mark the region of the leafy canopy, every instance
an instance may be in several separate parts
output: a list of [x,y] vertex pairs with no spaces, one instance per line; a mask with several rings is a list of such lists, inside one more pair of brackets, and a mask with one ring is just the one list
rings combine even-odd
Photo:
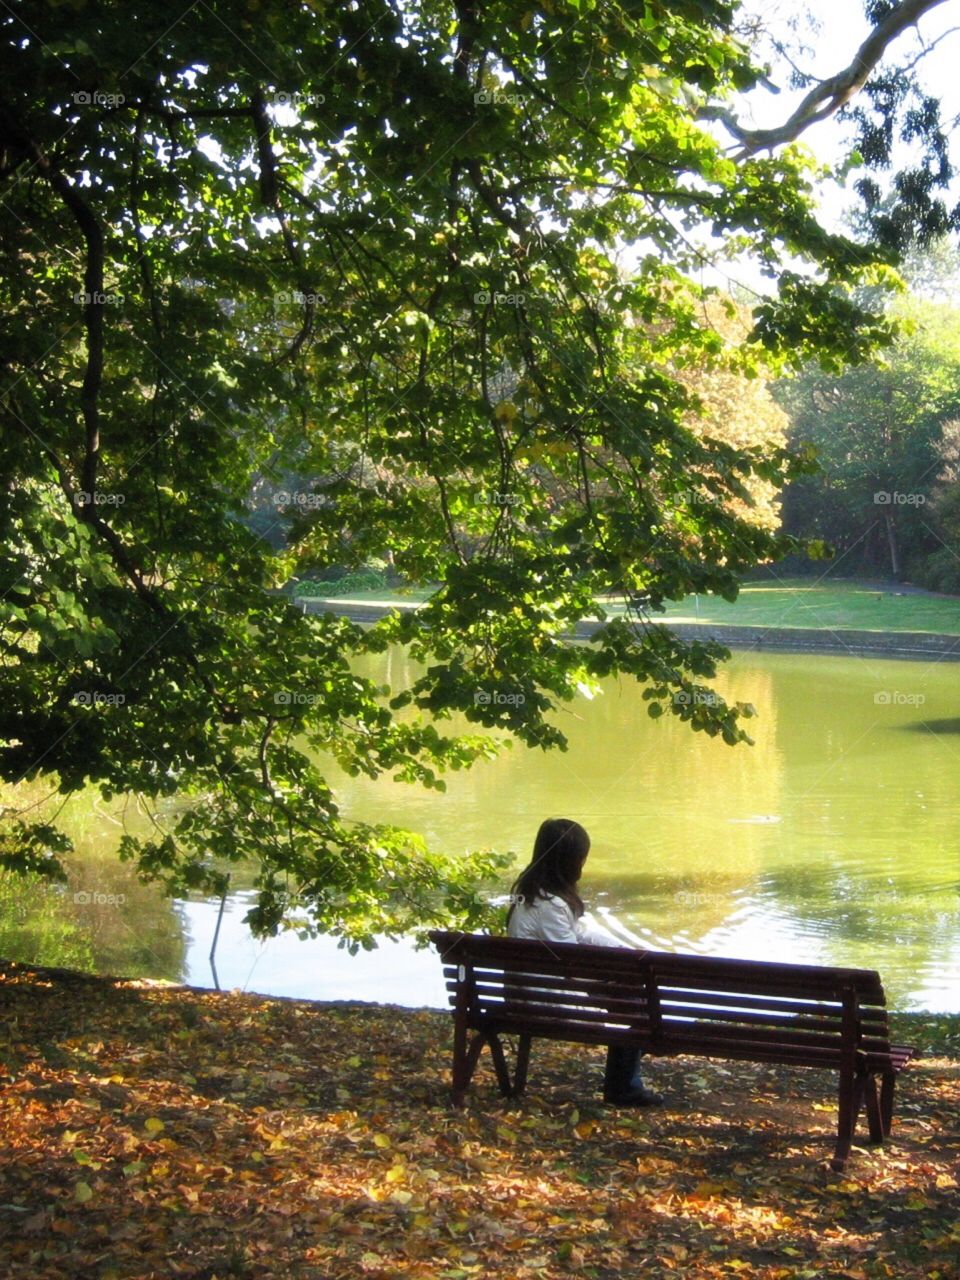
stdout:
[[[171,891],[222,886],[224,860],[254,858],[260,866],[254,928],[275,930],[290,913],[355,940],[441,920],[482,921],[489,907],[478,887],[504,862],[493,852],[458,860],[403,831],[366,825],[341,812],[321,764],[442,787],[441,774],[495,750],[485,730],[506,730],[530,746],[563,746],[549,709],[615,671],[643,681],[651,715],[669,711],[731,744],[743,739],[742,708],[676,696],[712,676],[721,648],[681,642],[654,620],[663,602],[694,591],[735,597],[740,572],[794,545],[749,515],[757,485],[768,494],[805,466],[782,448],[694,431],[698,393],[685,371],[748,376],[815,356],[837,368],[885,338],[885,323],[859,308],[850,290],[885,273],[879,256],[819,226],[812,201],[817,169],[802,146],[732,160],[703,119],[757,79],[724,0],[411,3],[213,0],[175,16],[161,5],[33,2],[5,7],[0,72],[3,308],[8,324],[2,379],[0,772],[7,782],[50,773],[65,794],[84,786],[187,802],[158,811],[156,839],[124,839],[123,854]],[[303,616],[274,590],[301,564],[358,567],[386,551],[409,582],[443,584],[424,609],[365,630],[335,617]],[[714,324],[699,281],[705,248],[752,255],[780,290],[756,308],[750,333],[734,343]],[[294,511],[292,545],[280,555],[242,519],[253,479],[299,473],[303,488],[277,501],[277,527]],[[2,864],[56,874],[65,844],[55,829],[13,812],[3,831]],[[385,691],[353,673],[353,656],[406,643],[425,669],[412,689]],[[631,613],[611,617],[595,601],[609,589],[627,593]],[[586,619],[600,624],[590,645],[570,646],[562,636]],[[455,712],[472,732],[443,732]]]

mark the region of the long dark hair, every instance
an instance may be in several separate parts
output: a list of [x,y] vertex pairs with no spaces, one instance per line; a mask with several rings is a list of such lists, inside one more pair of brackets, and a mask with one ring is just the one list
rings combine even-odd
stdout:
[[512,902],[507,919],[508,924],[518,902],[530,907],[539,897],[559,896],[570,906],[576,918],[584,914],[584,904],[576,888],[590,847],[590,836],[580,824],[570,819],[552,818],[542,822],[536,837],[531,862],[515,881],[511,891]]

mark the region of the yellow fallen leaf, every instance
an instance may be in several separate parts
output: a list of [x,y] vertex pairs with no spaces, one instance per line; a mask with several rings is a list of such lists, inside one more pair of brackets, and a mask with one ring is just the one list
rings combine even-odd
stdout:
[[93,1196],[93,1190],[87,1182],[80,1181],[75,1184],[74,1194],[77,1201],[81,1203],[87,1203]]
[[145,1122],[144,1126],[147,1132],[153,1134],[158,1134],[164,1131],[165,1126],[163,1121],[156,1117],[150,1117]]
[[388,1148],[391,1144],[390,1138],[385,1134],[379,1133],[374,1135],[373,1139],[374,1145],[380,1148]]
[[698,1183],[694,1188],[690,1194],[691,1198],[700,1199],[707,1199],[724,1190],[723,1184],[713,1181],[705,1180]]

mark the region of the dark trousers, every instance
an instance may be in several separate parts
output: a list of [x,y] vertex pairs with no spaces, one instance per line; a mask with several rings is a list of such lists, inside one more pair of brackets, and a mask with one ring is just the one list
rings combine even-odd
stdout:
[[604,1080],[604,1096],[615,1097],[622,1096],[641,1083],[640,1076],[640,1061],[643,1055],[639,1050],[622,1046],[608,1046]]

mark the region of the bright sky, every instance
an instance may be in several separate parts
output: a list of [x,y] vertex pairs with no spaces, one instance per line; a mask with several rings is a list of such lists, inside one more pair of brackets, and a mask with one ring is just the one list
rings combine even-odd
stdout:
[[[745,0],[744,13],[762,17],[775,35],[787,43],[807,45],[806,51],[796,54],[799,69],[825,79],[848,65],[870,28],[864,15],[862,0],[808,0],[801,10],[792,0]],[[960,0],[947,0],[920,20],[918,27],[904,33],[892,47],[892,60],[902,62],[918,56],[925,48],[930,50],[917,66],[922,82],[931,94],[941,99],[941,119],[952,127],[960,113],[960,76],[957,69],[960,56]],[[806,91],[789,88],[789,66],[782,60],[773,69],[771,79],[781,91],[777,96],[761,87],[744,98],[744,123],[767,128],[785,122]],[[833,118],[811,127],[801,138],[823,162],[834,163],[845,158],[844,131]],[[831,217],[837,217],[849,198],[838,192],[824,197]]]
[[[785,44],[801,70],[823,79],[837,73],[848,65],[870,29],[860,0],[810,0],[801,8],[792,0],[744,0],[742,14],[761,18],[772,36]],[[942,100],[941,118],[950,125],[960,114],[960,76],[956,70],[960,56],[960,0],[948,0],[921,20],[918,30],[906,31],[892,47],[890,61],[905,63],[929,48],[919,67],[926,89]],[[747,127],[768,128],[784,124],[808,90],[790,88],[790,64],[777,54],[770,43],[766,42],[756,48],[757,61],[769,63],[772,88],[760,87],[741,98],[736,115]],[[806,130],[799,139],[823,164],[840,165],[851,151],[850,132],[832,117]],[[825,224],[845,232],[844,214],[859,203],[853,184],[866,170],[853,170],[843,184],[832,182],[822,185],[819,202]],[[774,287],[751,261],[743,260],[724,270],[704,270],[703,282],[728,287],[735,283],[766,294]],[[960,199],[960,182],[947,200],[951,205]]]

